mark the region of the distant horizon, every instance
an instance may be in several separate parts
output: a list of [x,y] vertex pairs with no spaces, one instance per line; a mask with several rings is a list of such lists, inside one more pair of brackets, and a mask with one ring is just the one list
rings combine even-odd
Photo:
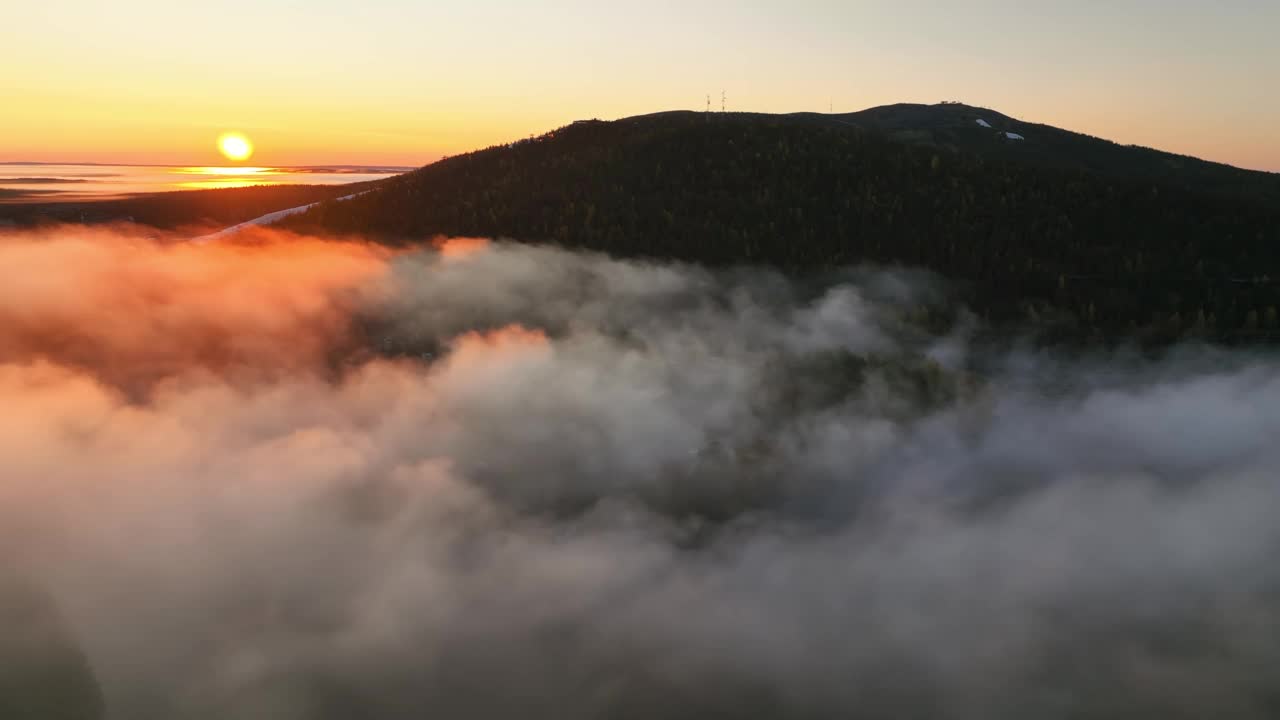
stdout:
[[106,199],[158,192],[280,185],[332,185],[372,181],[406,173],[416,168],[390,165],[313,165],[303,166],[154,164],[82,162],[4,161],[0,165],[0,203],[8,205],[25,202],[43,203]]
[[[670,108],[643,112],[612,118],[586,117],[576,118],[533,132],[447,153],[419,162],[410,161],[390,162],[335,162],[275,163],[248,161],[241,163],[231,163],[215,158],[209,162],[155,162],[57,159],[50,160],[12,159],[0,159],[0,166],[23,165],[65,165],[143,167],[262,167],[287,170],[334,168],[382,169],[410,171],[452,156],[480,150],[548,132],[577,121],[599,119],[609,122],[634,117],[672,112],[704,112],[705,108]],[[1274,168],[1244,165],[1213,157],[1179,151],[1141,141],[1121,140],[1096,134],[1050,121],[1023,118],[994,107],[960,100],[955,101],[915,102],[906,101],[875,104],[862,108],[836,111],[810,110],[771,111],[740,109],[726,110],[732,113],[775,115],[803,114],[832,115],[846,115],[877,108],[898,105],[934,105],[956,103],[1002,114],[1024,123],[1049,126],[1094,137],[1123,146],[1144,148],[1228,166],[1242,170],[1280,175],[1280,164]],[[712,106],[712,112],[719,112],[718,107]],[[5,157],[1,149],[0,157]]]
[[0,166],[26,166],[69,165],[115,167],[218,167],[230,169],[241,168],[247,169],[256,168],[266,168],[280,170],[308,170],[341,168],[410,170],[418,168],[422,165],[410,165],[375,163],[317,163],[302,165],[259,164],[255,163],[233,164],[224,163],[209,165],[198,163],[184,163],[180,162],[166,163],[112,162],[86,161],[0,160]]

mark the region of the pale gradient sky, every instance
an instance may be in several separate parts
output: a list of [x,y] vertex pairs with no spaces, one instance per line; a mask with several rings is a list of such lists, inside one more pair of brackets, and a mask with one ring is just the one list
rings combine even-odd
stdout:
[[258,145],[253,164],[422,163],[450,154],[544,131],[582,117],[612,118],[672,108],[702,109],[705,94],[727,90],[729,109],[771,112],[851,110],[895,102],[957,99],[1033,121],[1248,167],[1280,172],[1280,0],[1079,0],[1068,2],[993,0],[766,0],[593,1],[225,0],[199,3],[179,0],[45,0],[0,3],[0,160],[81,161],[198,164],[218,163],[213,141],[223,129],[241,129]]

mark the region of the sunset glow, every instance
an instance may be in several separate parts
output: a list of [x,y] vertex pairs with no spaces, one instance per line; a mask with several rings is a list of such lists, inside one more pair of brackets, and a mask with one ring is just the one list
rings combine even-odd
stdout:
[[550,130],[581,118],[611,119],[662,110],[704,108],[707,94],[718,109],[721,89],[732,112],[854,111],[889,103],[959,100],[1023,119],[1252,168],[1280,170],[1280,103],[1265,81],[1280,74],[1280,3],[1228,0],[1214,5],[1136,0],[1104,4],[976,2],[912,4],[884,0],[685,4],[676,14],[664,3],[520,3],[509,0],[427,3],[373,0],[359,12],[334,4],[300,16],[297,3],[233,0],[217,6],[137,0],[115,3],[69,0],[58,3],[9,3],[0,15],[0,62],[23,72],[0,73],[0,161],[216,164],[222,156],[211,139],[233,129],[252,138],[257,164],[298,165],[332,163],[413,165]]
[[280,176],[290,176],[288,171],[276,168],[257,166],[194,166],[174,169],[175,174],[201,176],[196,179],[182,180],[174,183],[175,187],[182,189],[211,189],[252,187],[277,184],[283,180]]
[[177,172],[200,175],[219,175],[236,176],[280,174],[282,171],[276,168],[249,166],[196,166],[180,168]]
[[255,187],[279,184],[278,181],[267,179],[258,179],[251,176],[240,177],[232,176],[217,176],[207,179],[186,181],[174,183],[175,188],[187,190],[235,188],[246,187]]
[[218,147],[223,156],[233,161],[242,161],[248,159],[253,153],[253,145],[249,139],[240,133],[229,132],[221,135],[218,139]]

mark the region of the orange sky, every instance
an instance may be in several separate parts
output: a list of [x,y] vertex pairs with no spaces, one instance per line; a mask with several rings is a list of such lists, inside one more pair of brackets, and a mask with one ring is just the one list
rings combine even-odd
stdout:
[[727,90],[729,109],[765,111],[854,110],[891,102],[953,99],[1100,136],[1280,172],[1280,42],[1280,4],[1270,0],[1225,0],[1212,4],[1187,0],[1082,0],[1050,9],[1006,0],[812,0],[803,1],[655,0],[639,3],[400,0],[225,0],[219,3],[175,3],[168,0],[48,0],[38,3],[5,3],[0,23],[0,160],[210,164],[221,162],[213,142],[224,129],[242,130],[256,142],[253,164],[422,164],[438,157],[538,133],[583,117],[611,118],[671,108],[702,108],[705,94]]

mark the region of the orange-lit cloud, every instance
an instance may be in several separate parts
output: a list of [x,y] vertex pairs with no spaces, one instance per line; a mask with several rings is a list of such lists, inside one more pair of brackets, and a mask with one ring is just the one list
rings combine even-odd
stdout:
[[77,227],[55,227],[46,230],[0,234],[0,264],[13,270],[13,276],[0,286],[0,363],[39,358],[62,365],[91,368],[117,382],[144,381],[191,368],[308,369],[349,332],[349,314],[386,270],[389,252],[371,245],[310,239],[259,229],[228,242],[193,245],[176,238],[153,239],[138,231]]
[[485,238],[465,237],[444,237],[433,239],[432,244],[445,259],[460,259],[487,249],[489,245],[489,240]]
[[464,351],[470,348],[490,348],[499,350],[527,348],[545,348],[548,342],[545,332],[538,329],[529,329],[517,324],[512,324],[497,329],[486,331],[473,331],[465,333],[454,340],[456,346]]

